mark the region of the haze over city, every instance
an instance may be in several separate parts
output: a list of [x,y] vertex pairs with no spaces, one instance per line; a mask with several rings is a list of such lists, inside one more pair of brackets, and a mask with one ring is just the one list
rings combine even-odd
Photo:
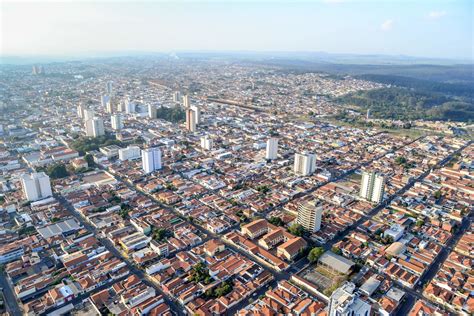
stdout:
[[289,2],[285,1],[140,1],[15,1],[3,0],[1,13],[2,55],[67,55],[72,56],[95,55],[101,53],[170,52],[179,51],[323,51],[332,53],[407,55],[413,56],[473,60],[473,4],[470,0],[450,1],[388,1],[330,0]]

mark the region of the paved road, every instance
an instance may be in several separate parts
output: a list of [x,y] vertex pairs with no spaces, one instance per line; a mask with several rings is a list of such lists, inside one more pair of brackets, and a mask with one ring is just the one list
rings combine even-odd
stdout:
[[[274,275],[275,280],[262,287],[254,294],[233,307],[231,310],[235,312],[249,304],[249,300],[264,294],[269,287],[275,287],[280,280],[289,280],[294,273],[299,272],[300,269],[306,266],[308,262],[306,258],[302,258],[297,262],[293,264],[295,268],[291,268],[287,271],[277,271],[270,269],[264,265],[260,264],[265,270],[270,272]],[[369,164],[375,160],[379,159],[386,155],[417,141],[424,137],[420,137],[382,154],[342,174],[338,177],[329,181],[319,184],[303,194],[310,194],[322,186],[330,182],[339,180],[350,175],[360,168]],[[237,224],[218,235],[211,232],[196,223],[187,221],[199,231],[207,236],[210,236],[223,242],[234,251],[253,261],[256,261],[254,257],[234,246],[222,240],[222,236],[227,232],[240,226]],[[101,168],[108,171],[119,181],[123,183],[128,187],[148,197],[163,208],[181,217],[183,216],[172,207],[162,203],[151,195],[144,192],[127,180],[118,175],[113,173],[106,168]],[[362,219],[348,228],[339,236],[334,240],[325,245],[326,250],[331,249],[332,246],[347,235],[353,228],[363,223]],[[372,216],[387,205],[385,204],[379,206],[371,212]],[[265,214],[273,210],[276,206],[265,212]],[[279,205],[278,207],[290,202],[290,200]],[[297,198],[299,196],[295,196],[293,199]]]
[[111,241],[105,238],[100,238],[99,233],[94,226],[90,225],[79,213],[75,211],[72,205],[62,196],[57,195],[55,196],[70,213],[73,216],[88,230],[93,232],[96,238],[104,245],[107,250],[120,259],[125,262],[130,272],[136,275],[147,285],[152,287],[159,293],[164,296],[165,301],[170,307],[177,315],[184,315],[181,308],[179,308],[176,302],[172,300],[162,291],[161,287],[157,286],[148,276],[144,271],[138,268],[133,264],[125,257],[122,254],[112,243]]
[[10,285],[10,284],[5,275],[5,272],[1,272],[0,277],[0,285],[3,289],[4,300],[6,309],[12,316],[20,316],[23,314],[21,309],[18,303]]
[[[341,233],[332,240],[322,246],[328,251],[336,243],[344,238],[361,224],[374,216],[381,210],[391,203],[396,197],[404,193],[412,187],[416,182],[421,180],[428,175],[430,171],[428,170],[417,178],[411,181],[401,189],[387,199],[381,204],[372,209],[369,213],[365,215],[348,227]],[[183,314],[183,307],[172,298],[168,297],[155,283],[151,282],[145,272],[129,262],[115,247],[108,239],[99,238],[99,239],[110,252],[124,261],[127,265],[131,272],[135,274],[142,279],[144,283],[155,288],[157,292],[163,295],[166,302],[177,315]],[[234,313],[248,304],[251,299],[254,299],[263,294],[267,291],[269,287],[275,287],[279,281],[290,279],[291,275],[306,267],[308,262],[306,258],[302,258],[286,271],[274,271],[263,265],[264,270],[271,272],[275,278],[275,280],[257,290],[254,294],[229,310],[229,313]],[[373,161],[408,145],[424,137],[423,136],[401,146],[376,157],[369,161],[365,162],[333,179],[331,181],[336,181],[348,176],[363,167],[369,165]],[[130,188],[142,194],[147,196],[163,208],[181,217],[183,216],[172,207],[164,204],[157,200],[152,196],[141,191],[135,186],[119,176],[115,175],[113,176]],[[94,232],[98,238],[98,235],[94,227],[89,224],[81,215],[74,211],[71,205],[63,197],[57,197],[75,217],[88,229]],[[399,309],[400,314],[411,309],[412,303],[421,295],[417,291],[409,289],[405,303]],[[193,222],[187,222],[193,226],[204,235],[206,235],[205,241],[211,238],[215,238],[222,241],[222,233],[218,235],[211,232]],[[234,246],[227,243],[225,244],[234,251],[254,261],[254,257]],[[463,148],[443,159],[438,166],[444,165],[455,154],[463,149]],[[312,193],[320,187],[328,183],[329,181],[312,188],[303,194],[305,195]],[[428,271],[426,278],[436,273],[437,269],[433,268],[433,271]],[[226,230],[226,232],[238,227],[238,223],[231,228]],[[442,261],[442,255],[436,259]]]
[[[474,214],[472,211],[469,215],[464,218],[459,228],[449,240],[443,247],[440,252],[435,259],[422,276],[419,281],[413,289],[408,288],[396,281],[397,285],[407,292],[411,299],[406,300],[402,303],[400,308],[401,312],[396,315],[407,315],[402,313],[403,311],[410,310],[413,306],[417,299],[423,299],[423,290],[425,284],[429,284],[443,264],[452,250],[463,235],[465,233],[468,231],[473,221],[472,215]],[[445,308],[434,302],[431,303],[441,308]]]

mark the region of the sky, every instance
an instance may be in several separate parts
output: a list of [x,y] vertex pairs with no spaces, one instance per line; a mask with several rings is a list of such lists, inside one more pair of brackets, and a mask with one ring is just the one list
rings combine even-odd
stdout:
[[260,1],[190,1],[179,0],[169,1],[99,1],[45,1],[1,0],[0,52],[2,56],[58,56],[91,55],[103,53],[130,52],[228,51],[245,51],[320,52],[358,54],[378,54],[474,60],[474,31],[473,20],[474,0],[370,0]]

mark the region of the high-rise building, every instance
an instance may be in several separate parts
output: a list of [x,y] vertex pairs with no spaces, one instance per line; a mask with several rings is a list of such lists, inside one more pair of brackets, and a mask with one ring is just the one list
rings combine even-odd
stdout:
[[101,104],[102,108],[105,108],[106,110],[107,106],[108,101],[109,103],[110,97],[107,95],[101,95]]
[[118,150],[119,158],[121,161],[132,160],[140,158],[140,148],[137,146],[129,146],[125,148],[122,148]]
[[305,153],[296,153],[295,156],[294,167],[294,171],[296,174],[305,176],[310,175],[315,171],[316,167],[316,155],[311,153],[303,152]]
[[201,148],[207,150],[211,150],[213,145],[213,140],[206,135],[200,138]]
[[267,140],[266,149],[266,159],[268,160],[272,160],[277,159],[278,145],[278,139],[272,137]]
[[384,177],[374,172],[369,172],[363,171],[362,174],[360,193],[360,197],[371,202],[378,203],[382,202],[384,193]]
[[142,161],[142,167],[145,173],[149,173],[153,172],[162,168],[161,155],[161,150],[157,147],[153,147],[155,148],[150,148],[144,149],[141,151]]
[[90,109],[85,109],[83,112],[83,117],[86,122],[88,120],[94,118],[95,114],[94,110]]
[[148,107],[148,116],[150,119],[154,119],[157,118],[157,107],[155,105],[149,104]]
[[179,91],[175,91],[173,94],[173,102],[178,103],[181,101],[181,93]]
[[111,117],[111,125],[113,130],[120,130],[123,128],[123,124],[122,117],[120,114],[113,114]]
[[21,180],[23,192],[25,197],[28,201],[35,201],[43,199],[47,197],[52,196],[52,192],[51,188],[50,179],[43,171],[39,173],[25,174],[21,176]]
[[185,108],[189,108],[190,106],[190,100],[189,95],[184,95],[182,98],[183,103],[183,107]]
[[360,294],[356,291],[356,287],[354,283],[350,282],[346,282],[339,288],[334,291],[331,296],[329,301],[328,310],[328,316],[366,316],[370,315],[371,309],[371,305],[367,302],[360,298]]
[[86,120],[85,123],[85,128],[86,136],[92,137],[96,137],[104,135],[105,133],[103,121],[101,118],[91,118],[93,119]]
[[109,99],[106,104],[106,112],[111,114],[115,112],[115,106],[112,98],[109,98]]
[[195,132],[196,130],[196,115],[194,111],[192,109],[188,108],[186,110],[186,128],[188,131]]
[[80,104],[79,104],[77,108],[77,113],[78,117],[83,118],[84,118],[84,114],[85,110],[86,110],[84,105]]
[[131,102],[129,98],[124,99],[125,111],[127,114],[135,113],[135,103]]
[[321,224],[322,218],[323,206],[315,201],[309,201],[311,202],[299,203],[298,208],[297,223],[301,225],[310,232],[318,232],[321,228]]
[[197,125],[201,123],[201,111],[199,106],[198,105],[194,105],[189,108],[195,112],[196,118],[196,123]]
[[112,85],[112,81],[108,81],[106,84],[106,90],[108,95],[111,96],[113,91]]

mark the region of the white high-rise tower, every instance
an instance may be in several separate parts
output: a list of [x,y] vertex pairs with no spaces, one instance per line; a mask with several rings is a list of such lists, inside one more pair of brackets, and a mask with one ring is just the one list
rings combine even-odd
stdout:
[[21,180],[23,192],[28,201],[36,201],[47,197],[52,196],[52,192],[51,188],[50,179],[43,171],[39,173],[25,174],[21,176]]
[[187,95],[185,95],[182,97],[183,103],[183,107],[185,108],[189,108],[190,106],[190,100],[189,95],[185,94]]
[[120,114],[113,114],[111,117],[111,125],[113,130],[120,130],[123,128],[123,124],[122,117]]
[[211,150],[213,145],[213,140],[206,135],[200,138],[201,148],[207,150]]
[[85,128],[86,136],[92,137],[96,137],[104,135],[105,133],[103,120],[100,118],[91,118],[93,119],[86,120],[85,123]]
[[318,232],[321,228],[322,215],[323,209],[322,205],[317,204],[314,200],[313,202],[299,203],[298,208],[297,223],[301,225],[310,232]]
[[194,111],[192,109],[188,108],[186,110],[186,128],[188,131],[195,132],[196,130],[196,115]]
[[369,172],[363,171],[362,176],[361,182],[360,195],[362,198],[375,203],[379,203],[383,200],[384,190],[384,177],[379,175],[374,172]]
[[277,159],[278,145],[278,139],[276,138],[271,138],[267,140],[266,149],[266,159],[268,160],[272,160]]
[[142,167],[145,173],[150,173],[156,170],[158,170],[162,168],[161,154],[161,150],[157,147],[153,147],[155,148],[148,148],[141,151],[142,161]]
[[157,107],[155,105],[149,104],[148,107],[148,116],[150,119],[154,119],[157,118]]
[[301,175],[305,176],[310,175],[315,171],[316,167],[316,155],[311,153],[304,152],[304,153],[295,153],[294,170],[295,174]]

